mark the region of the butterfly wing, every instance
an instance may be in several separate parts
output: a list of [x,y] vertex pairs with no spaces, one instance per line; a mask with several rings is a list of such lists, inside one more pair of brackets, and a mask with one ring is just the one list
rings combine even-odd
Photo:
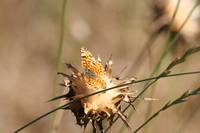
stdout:
[[82,66],[83,70],[84,68],[85,74],[84,78],[87,84],[88,88],[92,90],[96,90],[106,88],[106,86],[104,78],[104,68],[100,61],[97,61],[89,51],[84,47],[82,47],[81,50]]

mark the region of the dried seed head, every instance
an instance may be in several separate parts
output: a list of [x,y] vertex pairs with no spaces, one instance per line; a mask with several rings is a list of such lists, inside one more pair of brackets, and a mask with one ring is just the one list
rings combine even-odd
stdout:
[[[81,50],[82,66],[84,71],[83,73],[80,72],[70,64],[66,64],[68,68],[72,70],[73,73],[72,76],[62,73],[57,73],[61,75],[63,79],[65,86],[69,87],[69,92],[65,95],[52,99],[54,100],[60,98],[65,98],[71,100],[78,99],[96,92],[120,85],[133,82],[136,79],[134,78],[121,79],[117,77],[112,77],[111,73],[112,71],[112,66],[113,62],[111,57],[106,63],[105,67],[101,64],[100,57],[97,61],[90,52],[83,46]],[[80,100],[71,104],[64,109],[70,109],[74,114],[76,116],[77,124],[84,128],[83,132],[89,121],[91,121],[95,132],[96,130],[96,125],[98,125],[100,130],[103,132],[102,120],[107,119],[112,123],[113,119],[116,114],[120,116],[125,123],[129,131],[132,132],[126,120],[126,116],[121,112],[121,108],[120,101],[131,102],[129,94],[135,93],[137,91],[130,91],[129,88],[130,85],[120,87],[116,88],[106,91],[103,93],[99,93]]]

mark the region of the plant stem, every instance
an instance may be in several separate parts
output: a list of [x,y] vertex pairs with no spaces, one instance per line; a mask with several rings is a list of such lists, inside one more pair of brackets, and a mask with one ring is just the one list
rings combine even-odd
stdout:
[[[61,26],[60,37],[59,46],[57,60],[57,72],[60,71],[61,71],[62,67],[62,52],[64,40],[65,28],[65,20],[66,8],[67,0],[64,0],[63,2],[62,9],[61,22]],[[53,93],[55,98],[57,96],[59,95],[59,88],[58,90],[59,86],[57,84],[59,83],[61,79],[59,75],[56,75],[55,85],[54,89],[55,88]],[[57,113],[53,113],[51,117],[50,128],[49,132],[52,133],[53,133],[55,126],[54,128],[55,123],[54,125],[56,114]],[[58,105],[58,101],[53,101],[52,105],[52,109],[55,109]]]

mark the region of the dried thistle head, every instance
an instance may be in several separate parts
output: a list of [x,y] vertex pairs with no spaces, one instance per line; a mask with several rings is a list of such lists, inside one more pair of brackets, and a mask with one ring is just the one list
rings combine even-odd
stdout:
[[[102,64],[100,58],[96,60],[90,52],[84,47],[81,48],[82,67],[85,72],[80,72],[70,64],[66,64],[67,67],[72,70],[72,76],[59,72],[57,73],[61,75],[65,86],[69,88],[69,92],[67,94],[57,97],[51,100],[55,100],[59,98],[65,98],[71,101],[75,100],[99,91],[105,90],[105,89],[132,82],[136,79],[134,78],[121,79],[118,77],[114,77],[111,75],[112,69],[112,65],[113,63],[111,57],[106,63],[104,67]],[[131,133],[131,129],[126,121],[126,117],[121,111],[121,101],[127,102],[131,104],[131,100],[129,95],[137,91],[130,91],[129,88],[130,84],[125,86],[119,87],[103,92],[93,95],[75,102],[71,104],[64,109],[70,109],[74,114],[77,120],[77,124],[83,127],[83,132],[88,124],[88,122],[92,122],[93,128],[93,132],[96,132],[96,126],[97,124],[101,132],[105,132],[102,125],[102,120],[107,119],[111,124],[115,115],[119,115]]]

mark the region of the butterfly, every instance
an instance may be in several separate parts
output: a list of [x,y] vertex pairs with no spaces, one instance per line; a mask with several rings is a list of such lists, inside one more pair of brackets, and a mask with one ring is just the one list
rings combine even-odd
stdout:
[[95,91],[95,90],[104,89],[106,88],[106,83],[104,78],[105,76],[104,72],[104,68],[102,64],[101,63],[100,59],[96,60],[91,53],[92,52],[90,52],[83,46],[81,49],[81,53],[82,67],[84,71],[84,79],[89,89]]

